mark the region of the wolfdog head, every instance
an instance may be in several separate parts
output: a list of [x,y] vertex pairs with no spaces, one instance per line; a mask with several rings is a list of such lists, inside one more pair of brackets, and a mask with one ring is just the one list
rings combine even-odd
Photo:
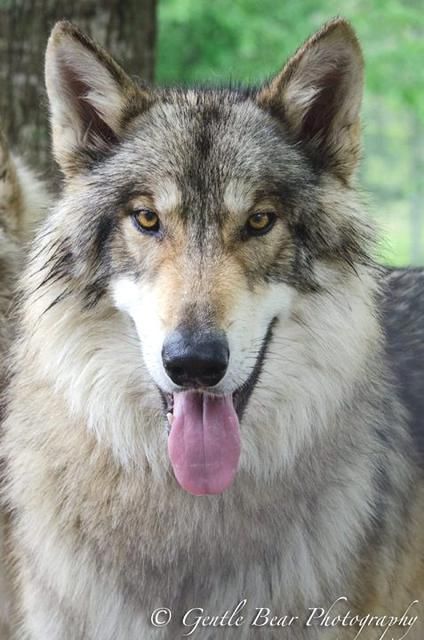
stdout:
[[[341,318],[330,322],[331,304],[323,315],[322,308],[340,287],[343,296],[367,261],[368,230],[357,214],[352,183],[359,152],[359,116],[362,88],[362,56],[353,30],[343,19],[333,20],[303,46],[275,77],[259,88],[152,89],[134,83],[109,55],[68,22],[59,23],[52,33],[47,50],[46,79],[50,104],[54,154],[65,175],[64,196],[49,222],[49,255],[43,285],[61,281],[63,287],[48,307],[58,306],[77,292],[82,314],[106,308],[132,318],[150,383],[171,423],[167,450],[178,482],[193,494],[218,493],[230,485],[238,468],[242,427],[256,396],[256,408],[278,404],[285,393],[290,397],[293,381],[312,396],[310,370],[318,379],[326,357],[313,355],[300,333],[315,320],[323,336],[315,340],[324,354],[326,335],[337,334]],[[264,426],[257,423],[255,437],[246,429],[245,438],[264,439]],[[279,389],[278,403],[262,384],[268,374],[268,387]],[[335,349],[343,359],[346,330]],[[278,350],[271,369],[264,366]],[[308,321],[302,310],[310,300]],[[296,366],[296,375],[287,376],[291,365]],[[285,330],[298,331],[288,339]],[[285,346],[292,344],[292,360]],[[338,366],[331,366],[337,380]],[[351,307],[359,297],[352,294]]]

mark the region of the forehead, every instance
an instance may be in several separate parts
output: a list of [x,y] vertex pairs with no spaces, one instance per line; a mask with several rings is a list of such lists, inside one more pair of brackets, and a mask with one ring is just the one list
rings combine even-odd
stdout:
[[257,193],[277,192],[298,180],[300,173],[304,174],[299,153],[289,142],[280,123],[258,107],[253,100],[235,93],[189,91],[185,93],[171,95],[160,101],[133,123],[130,134],[113,162],[114,168],[124,170],[126,180],[131,179],[136,190],[138,185],[158,198],[181,205],[201,198],[204,205],[209,201],[224,201],[233,208],[243,198],[248,201],[254,198]]

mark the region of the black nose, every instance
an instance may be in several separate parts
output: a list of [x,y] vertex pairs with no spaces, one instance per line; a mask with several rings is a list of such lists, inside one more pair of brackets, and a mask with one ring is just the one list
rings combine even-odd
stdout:
[[165,341],[162,351],[162,358],[165,369],[168,375],[175,384],[186,387],[208,386],[215,386],[224,376],[227,369],[229,357],[229,349],[227,340],[223,332],[204,331],[198,332],[185,329],[173,331]]

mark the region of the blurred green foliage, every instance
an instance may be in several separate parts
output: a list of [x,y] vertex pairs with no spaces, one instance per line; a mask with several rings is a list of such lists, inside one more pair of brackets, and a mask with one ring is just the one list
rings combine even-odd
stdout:
[[381,259],[397,264],[424,263],[423,174],[424,170],[424,8],[422,0],[341,0],[335,3],[328,0],[298,0],[294,2],[279,2],[269,0],[159,0],[159,37],[156,76],[159,83],[169,84],[197,82],[216,83],[229,80],[256,83],[276,72],[307,36],[336,14],[349,18],[359,35],[366,62],[366,85],[363,120],[364,132],[364,158],[360,173],[360,182],[368,196],[370,210],[382,228]]

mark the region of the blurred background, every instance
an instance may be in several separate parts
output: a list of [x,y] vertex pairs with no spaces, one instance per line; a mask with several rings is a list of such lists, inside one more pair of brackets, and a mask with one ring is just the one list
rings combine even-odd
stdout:
[[309,34],[334,15],[342,15],[351,21],[361,40],[366,62],[366,83],[363,115],[364,155],[359,178],[371,216],[375,217],[383,233],[379,257],[386,262],[399,265],[424,263],[424,0],[297,0],[293,2],[268,0],[82,0],[0,0],[0,121],[15,148],[47,176],[54,176],[49,150],[46,102],[43,79],[43,56],[49,30],[58,18],[72,19],[105,46],[132,75],[158,84],[176,84],[235,81],[258,83],[279,69],[284,61]]

